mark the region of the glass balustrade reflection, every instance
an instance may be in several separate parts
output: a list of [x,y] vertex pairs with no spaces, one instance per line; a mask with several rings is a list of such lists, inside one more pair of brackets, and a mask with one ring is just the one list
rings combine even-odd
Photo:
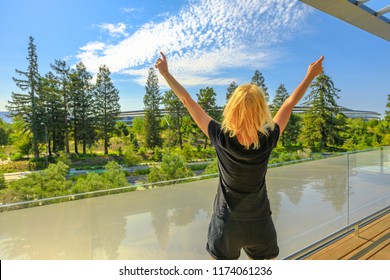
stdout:
[[[205,248],[208,224],[212,213],[212,207],[218,179],[212,178],[131,192],[95,197],[0,213],[0,259],[210,259]],[[350,153],[335,157],[269,169],[267,178],[268,194],[270,198],[281,251],[279,258],[283,258],[321,239],[374,212],[390,205],[390,148],[385,148],[355,153]],[[246,254],[242,253],[241,259],[246,259]]]

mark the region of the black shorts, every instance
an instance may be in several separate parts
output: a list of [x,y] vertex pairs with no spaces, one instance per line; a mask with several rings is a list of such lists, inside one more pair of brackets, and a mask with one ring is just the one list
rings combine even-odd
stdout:
[[250,259],[272,259],[277,257],[279,253],[279,249],[277,243],[277,236],[273,221],[271,216],[256,220],[244,221],[223,219],[214,214],[213,215],[210,222],[208,234],[207,250],[213,258],[223,260],[239,259],[242,247]]

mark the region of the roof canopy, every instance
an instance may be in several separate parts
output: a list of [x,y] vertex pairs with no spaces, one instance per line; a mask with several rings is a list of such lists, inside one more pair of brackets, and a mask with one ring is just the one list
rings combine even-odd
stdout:
[[386,40],[390,42],[390,19],[384,15],[390,12],[390,4],[375,11],[369,7],[369,0],[362,0],[358,1],[348,0],[300,0],[300,1],[349,23],[370,33]]

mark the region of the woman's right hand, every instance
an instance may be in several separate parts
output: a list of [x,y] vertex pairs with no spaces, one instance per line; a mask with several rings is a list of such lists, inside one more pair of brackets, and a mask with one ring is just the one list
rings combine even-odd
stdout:
[[324,61],[324,56],[321,56],[318,60],[310,64],[307,71],[307,76],[308,76],[312,79],[313,79],[323,71],[322,64],[323,59]]
[[155,64],[155,66],[159,71],[162,76],[164,76],[169,73],[168,66],[168,64],[165,56],[163,52],[160,52],[161,56],[161,58],[158,58]]

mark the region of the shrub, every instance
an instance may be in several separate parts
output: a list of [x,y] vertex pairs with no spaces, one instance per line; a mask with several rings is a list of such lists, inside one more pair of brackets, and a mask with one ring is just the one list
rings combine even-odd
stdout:
[[178,151],[178,154],[182,156],[183,156],[186,161],[190,161],[193,160],[195,152],[193,148],[190,144],[184,144],[183,147],[183,149]]
[[216,152],[214,148],[213,147],[209,147],[205,149],[202,149],[201,151],[202,153],[201,154],[203,159],[210,159],[216,157]]
[[312,152],[310,148],[305,148],[302,150],[298,150],[297,153],[299,157],[304,159],[311,158],[312,156]]
[[83,173],[79,174],[73,175],[68,179],[74,183],[76,183],[79,179],[84,178],[84,180],[87,176],[87,173]]
[[134,171],[134,175],[146,175],[150,173],[150,168],[146,168],[144,169],[137,169]]
[[137,151],[138,155],[140,155],[143,159],[147,159],[148,158],[147,153],[147,149],[145,147],[141,147],[138,149],[138,153]]
[[97,173],[91,172],[90,174],[89,172],[85,178],[82,177],[77,180],[76,184],[73,185],[72,189],[72,193],[81,193],[99,190],[107,188],[107,185],[103,177]]
[[11,161],[12,160],[13,161],[17,161],[23,159],[23,157],[22,153],[18,152],[15,153],[10,156]]
[[107,188],[117,188],[122,187],[128,185],[128,183],[125,174],[121,169],[118,163],[113,161],[110,161],[105,167],[106,171],[103,174],[103,176],[107,181],[109,183]]
[[136,153],[131,145],[129,145],[126,149],[124,155],[124,163],[128,166],[133,166],[139,164],[142,160],[142,158],[136,154]]
[[212,174],[217,173],[219,172],[218,167],[218,162],[217,158],[215,158],[212,163],[211,163],[208,165],[203,173],[204,174]]
[[163,153],[161,148],[157,146],[157,147],[154,148],[152,157],[150,158],[154,161],[160,162],[162,159]]
[[[4,204],[9,204],[13,203],[18,202],[18,197],[14,190],[10,188],[6,188],[2,190],[0,190],[0,202]],[[4,209],[1,209],[0,212],[4,211]]]
[[68,193],[68,190],[70,186],[67,182],[65,177],[68,171],[69,167],[62,162],[55,164],[50,164],[48,168],[40,172],[34,172],[21,179],[10,182],[10,186],[15,192],[20,200],[31,200],[45,198],[49,197],[60,196]]
[[177,179],[182,178],[189,177],[193,175],[192,171],[187,168],[187,164],[183,156],[177,155],[164,155],[160,167],[152,167],[148,176],[148,182],[157,182],[161,181]]
[[386,134],[382,141],[382,145],[389,146],[390,146],[390,134]]
[[200,171],[205,170],[208,165],[209,167],[209,164],[205,163],[200,163],[202,164],[197,164],[189,165],[188,168],[193,171]]
[[71,158],[69,154],[65,152],[62,151],[58,154],[60,154],[58,158],[57,157],[57,162],[60,162],[61,161],[66,164],[69,165],[71,164]]
[[5,188],[6,186],[6,182],[3,174],[0,174],[0,190]]
[[8,156],[2,151],[0,151],[0,160],[8,160]]
[[92,154],[94,155],[83,156],[79,155],[79,159],[77,161],[73,161],[72,163],[72,167],[78,169],[95,169],[99,168],[100,169],[104,167],[108,162],[115,160],[119,160],[117,155],[108,155],[100,156],[96,155]]
[[118,156],[123,156],[123,151],[122,147],[118,147],[117,152],[118,152]]
[[72,188],[72,193],[81,193],[100,190],[117,188],[122,187],[128,185],[128,183],[125,174],[121,169],[117,162],[111,161],[105,167],[106,171],[100,175],[96,173],[92,172],[88,173],[88,174],[84,179],[83,177],[79,178]]
[[5,164],[0,165],[0,173],[7,173],[24,171],[28,171],[29,169],[29,161],[12,161]]
[[41,158],[35,159],[33,158],[29,160],[29,169],[32,170],[41,170],[46,168],[46,160],[45,158]]

